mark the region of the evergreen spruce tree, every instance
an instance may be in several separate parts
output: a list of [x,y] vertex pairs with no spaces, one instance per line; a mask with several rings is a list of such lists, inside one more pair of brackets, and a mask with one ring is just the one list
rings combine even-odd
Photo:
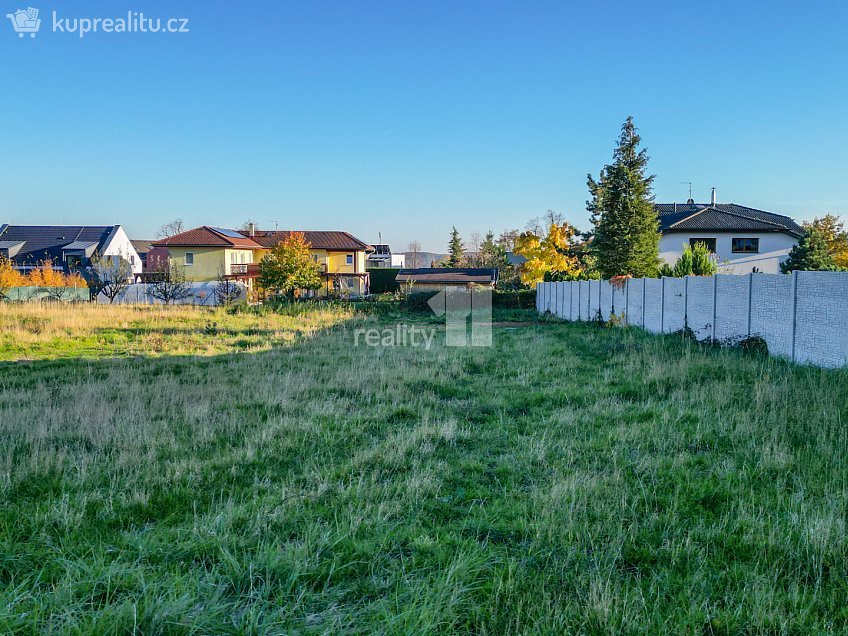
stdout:
[[825,235],[817,228],[808,226],[800,240],[791,250],[788,259],[781,264],[781,272],[788,273],[795,271],[834,271],[839,270],[833,257],[829,250]]
[[449,254],[445,266],[454,268],[458,267],[462,267],[465,262],[465,257],[464,246],[458,231],[454,226],[451,233],[451,238],[449,244]]
[[596,268],[603,278],[624,275],[639,277],[652,277],[656,275],[659,264],[659,245],[658,217],[654,207],[651,189],[654,175],[646,175],[648,157],[645,149],[639,150],[640,139],[632,117],[628,117],[622,128],[612,163],[603,167],[597,181],[588,175],[588,186],[593,200],[586,202],[595,227],[592,249],[596,258]]

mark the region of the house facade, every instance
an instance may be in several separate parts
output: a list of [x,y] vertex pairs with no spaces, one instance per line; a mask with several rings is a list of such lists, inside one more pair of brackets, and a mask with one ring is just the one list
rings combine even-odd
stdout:
[[673,266],[682,253],[683,246],[703,242],[716,255],[719,273],[730,274],[769,273],[780,273],[780,266],[803,233],[803,229],[789,217],[735,204],[717,204],[714,199],[710,204],[699,204],[689,201],[684,204],[657,204],[661,236],[659,247],[661,260]]
[[134,276],[142,272],[141,258],[121,225],[107,226],[37,226],[0,224],[0,256],[10,260],[14,268],[24,273],[50,261],[54,269],[67,273],[83,270],[90,266],[94,257],[122,258],[129,262]]
[[[266,231],[253,229],[242,231],[206,226],[202,226],[153,243],[159,261],[162,257],[163,250],[167,250],[167,258],[171,265],[182,268],[187,279],[193,281],[212,281],[222,276],[243,282],[252,288],[259,274],[259,261],[293,232],[291,231]],[[367,293],[369,278],[365,266],[367,245],[346,232],[331,231],[327,232],[305,231],[304,234],[314,261],[319,264],[323,284],[316,294],[363,295]]]
[[[322,296],[333,294],[360,296],[369,293],[369,275],[366,268],[366,259],[371,247],[347,232],[339,231],[303,231],[304,238],[309,245],[313,260],[319,264],[323,284],[316,294]],[[266,254],[289,236],[293,231],[270,231],[251,228],[243,231],[242,235],[258,244],[262,248],[261,257]],[[245,267],[246,283],[258,276],[258,266],[253,270]]]

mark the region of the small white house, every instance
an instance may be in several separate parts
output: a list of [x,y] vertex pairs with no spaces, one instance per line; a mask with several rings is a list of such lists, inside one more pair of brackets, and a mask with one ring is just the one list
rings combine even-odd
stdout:
[[702,242],[717,256],[719,273],[730,274],[767,273],[780,273],[780,266],[803,233],[803,229],[789,217],[735,204],[717,204],[714,193],[710,204],[697,204],[690,199],[687,203],[657,204],[661,235],[659,246],[661,260],[673,266],[681,255],[684,246]]

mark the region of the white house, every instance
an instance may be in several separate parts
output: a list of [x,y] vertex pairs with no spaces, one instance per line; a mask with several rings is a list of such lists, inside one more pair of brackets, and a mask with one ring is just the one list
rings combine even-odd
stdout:
[[380,268],[380,267],[405,268],[405,254],[401,254],[393,253],[389,245],[377,243],[373,245],[373,251],[367,255],[367,267]]
[[47,261],[51,261],[54,269],[60,269],[67,272],[88,267],[94,254],[98,254],[102,257],[121,257],[129,262],[134,276],[140,274],[142,270],[141,258],[121,225],[107,226],[42,226],[8,225],[0,225],[0,255],[10,260],[16,269],[27,271]]
[[780,273],[780,266],[803,233],[803,229],[789,217],[735,204],[717,204],[714,191],[710,204],[696,204],[691,199],[685,204],[656,204],[662,236],[659,245],[661,260],[672,266],[681,255],[683,246],[703,242],[717,256],[719,273],[731,274],[766,273]]

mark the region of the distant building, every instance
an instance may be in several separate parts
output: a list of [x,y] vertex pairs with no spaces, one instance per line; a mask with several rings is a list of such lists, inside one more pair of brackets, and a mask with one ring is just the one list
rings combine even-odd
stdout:
[[[221,276],[252,286],[259,273],[259,262],[266,254],[289,236],[292,231],[266,231],[250,227],[247,231],[205,226],[201,226],[155,242],[156,260],[160,260],[164,249],[171,265],[183,268],[187,279],[193,281],[211,281]],[[364,295],[368,293],[369,276],[365,268],[367,245],[347,232],[335,231],[303,231],[314,261],[319,264],[323,284],[317,294]],[[149,262],[154,254],[152,250],[147,257]]]
[[20,271],[26,272],[50,260],[54,269],[68,272],[82,270],[90,266],[95,255],[102,257],[120,257],[129,262],[134,275],[142,273],[142,262],[135,248],[121,225],[105,226],[54,226],[10,225],[0,225],[0,256],[9,259],[14,267]]
[[697,204],[690,199],[686,204],[673,203],[656,205],[660,223],[661,238],[659,244],[661,260],[673,266],[682,253],[683,246],[703,242],[717,256],[719,273],[744,274],[755,272],[770,273],[780,273],[780,264],[788,258],[789,252],[803,234],[803,229],[789,217],[735,204],[717,204],[714,190],[711,203]]
[[132,239],[131,242],[141,260],[143,272],[147,270],[147,255],[152,250],[155,239],[143,240]]
[[412,285],[414,292],[423,292],[438,291],[448,287],[486,286],[494,289],[498,279],[498,270],[493,268],[422,268],[420,269],[403,269],[396,275],[396,280],[401,286]]
[[405,254],[400,254],[392,253],[390,246],[387,244],[376,244],[372,246],[373,251],[367,254],[366,266],[369,268],[405,268]]

